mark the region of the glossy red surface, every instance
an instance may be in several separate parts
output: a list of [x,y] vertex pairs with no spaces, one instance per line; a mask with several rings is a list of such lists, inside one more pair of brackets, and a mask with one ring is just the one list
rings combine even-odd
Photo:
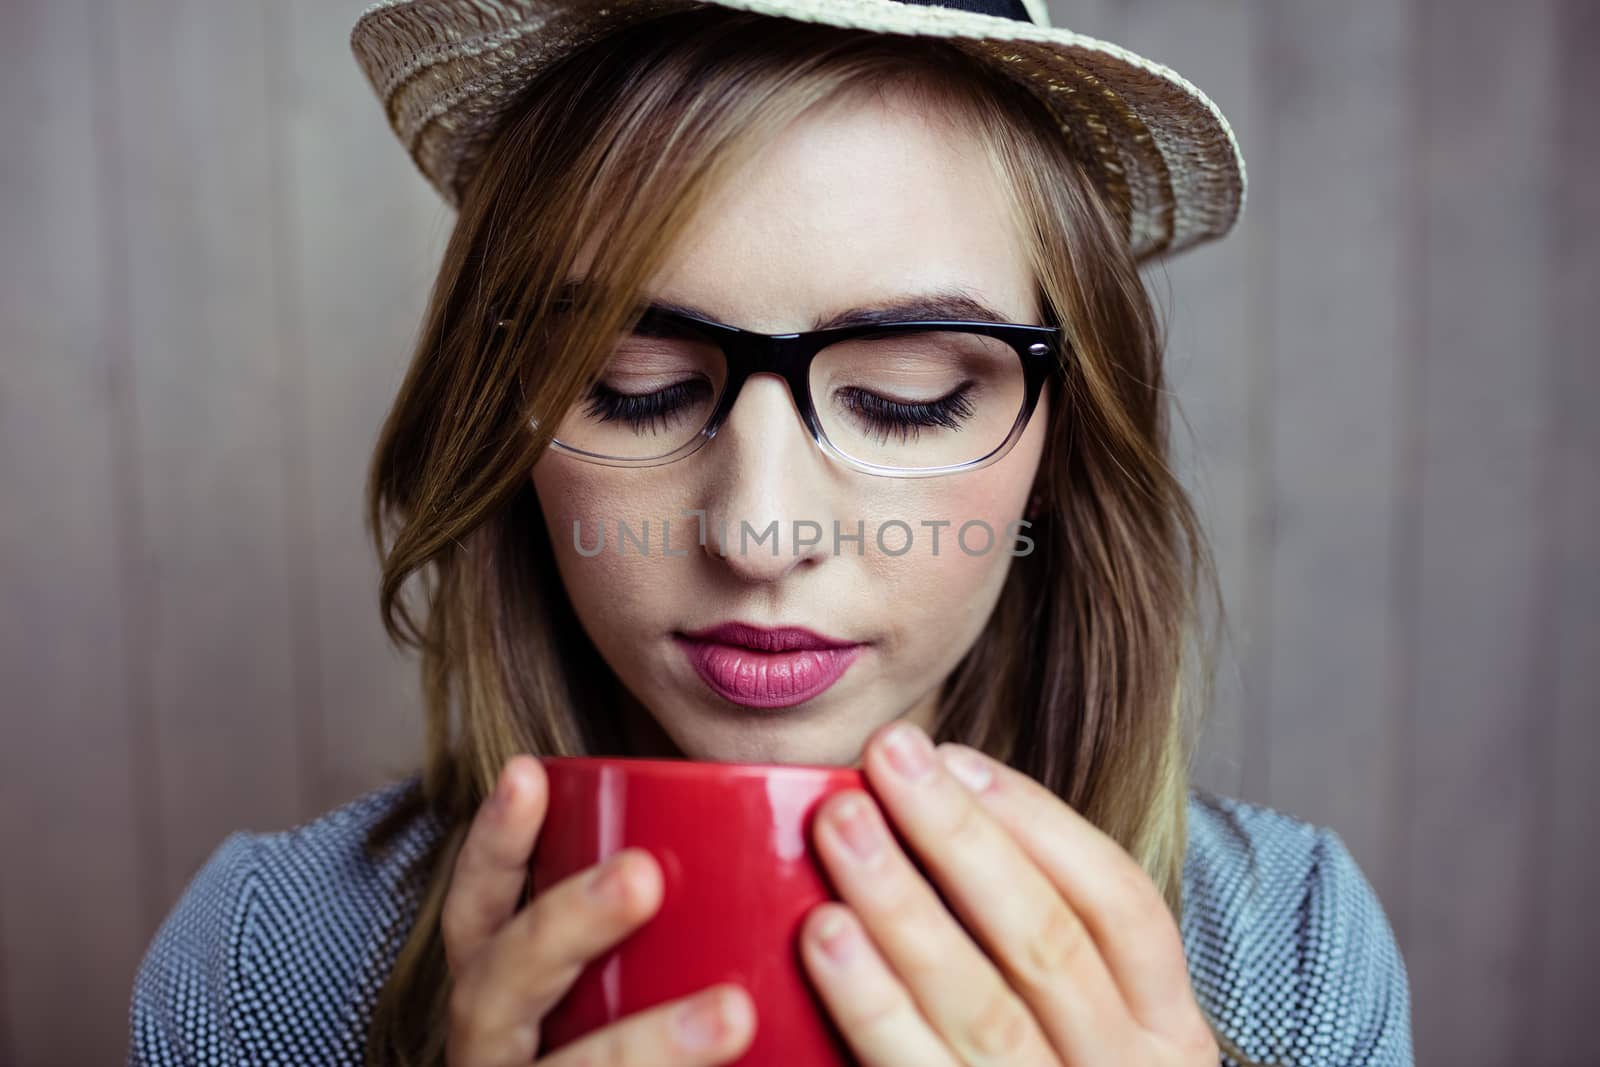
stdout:
[[811,842],[810,822],[822,798],[844,788],[866,788],[862,773],[854,768],[567,756],[542,760],[550,781],[549,811],[532,860],[530,889],[533,894],[629,845],[647,848],[660,863],[665,880],[663,902],[657,913],[623,942],[585,968],[572,989],[545,1019],[541,1055],[622,1017],[723,981],[735,981],[751,993],[757,1009],[757,1033],[751,1048],[735,1063],[749,1067],[841,1067],[854,1063],[811,986],[800,955],[798,933],[804,916],[820,901],[837,898]]

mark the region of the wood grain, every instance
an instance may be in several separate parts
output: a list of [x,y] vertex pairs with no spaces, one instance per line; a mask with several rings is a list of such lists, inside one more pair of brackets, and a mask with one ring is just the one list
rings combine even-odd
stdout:
[[317,795],[325,808],[402,773],[421,756],[419,680],[413,663],[391,649],[377,619],[377,560],[364,528],[364,479],[377,432],[410,358],[426,300],[454,215],[422,180],[383,120],[381,108],[349,52],[347,41],[352,14],[336,5],[297,0],[273,5],[271,37],[281,50],[272,80],[280,117],[280,161],[285,317],[293,321],[296,388],[304,402],[300,427],[306,450],[302,467],[302,511],[295,554],[305,569],[307,615],[315,632],[321,748]]
[[142,559],[136,586],[139,652],[148,674],[159,771],[155,782],[164,838],[162,884],[170,899],[231,829],[279,827],[302,810],[296,674],[287,588],[293,563],[286,546],[285,425],[293,400],[284,394],[277,338],[269,152],[260,6],[164,0],[144,8],[114,7],[116,83],[105,101],[116,131],[105,147],[119,168],[112,209],[126,222],[129,262],[116,265],[128,288],[129,401],[136,430],[129,460],[140,505],[138,525],[127,531]]
[[105,156],[108,37],[90,5],[77,0],[0,7],[0,244],[0,355],[0,604],[0,669],[6,705],[0,719],[0,941],[6,1046],[0,1046],[0,1062],[80,1064],[112,1061],[121,1050],[133,968],[150,932],[148,917],[167,902],[164,888],[146,879],[156,784],[145,771],[148,680],[142,666],[131,573],[142,564],[127,535],[139,512],[137,494],[130,485],[126,285],[120,277],[121,219],[105,195],[114,178]]
[[1270,635],[1263,685],[1267,694],[1264,799],[1285,810],[1334,825],[1385,901],[1400,892],[1393,813],[1399,793],[1394,544],[1403,436],[1407,366],[1406,185],[1410,125],[1405,107],[1409,34],[1403,10],[1387,0],[1358,1],[1334,6],[1307,1],[1271,6],[1276,205],[1270,306],[1276,362],[1267,406],[1272,421]]
[[1600,396],[1600,348],[1594,341],[1593,313],[1600,282],[1600,205],[1594,196],[1594,176],[1600,168],[1600,130],[1590,105],[1600,94],[1600,74],[1593,61],[1593,42],[1600,40],[1600,7],[1582,0],[1570,0],[1560,8],[1556,147],[1558,166],[1550,216],[1554,234],[1549,295],[1552,388],[1548,390],[1540,509],[1546,518],[1540,593],[1548,605],[1538,618],[1541,686],[1534,680],[1534,705],[1547,704],[1550,723],[1535,757],[1542,766],[1532,814],[1536,847],[1523,905],[1534,920],[1529,935],[1538,973],[1523,1032],[1536,1035],[1534,1055],[1543,1063],[1575,1067],[1594,1060],[1592,1042],[1572,1024],[1593,1010],[1595,961],[1600,958],[1600,860],[1591,844],[1600,836],[1600,780],[1593,768],[1600,747],[1600,479],[1595,472],[1600,450],[1600,422],[1594,415],[1595,398]]
[[[1273,350],[1263,330],[1269,259],[1261,254],[1273,224],[1270,193],[1255,176],[1244,215],[1229,238],[1154,264],[1143,273],[1168,326],[1167,363],[1172,393],[1175,466],[1195,502],[1216,558],[1228,626],[1215,656],[1212,703],[1204,719],[1194,773],[1197,784],[1232,796],[1244,789],[1251,736],[1261,728],[1265,710],[1262,693],[1251,684],[1249,664],[1266,649],[1255,560],[1259,558],[1264,475],[1270,468],[1271,443],[1260,434],[1261,389],[1269,382]],[[1266,158],[1268,107],[1262,20],[1254,6],[1225,0],[1127,4],[1125,29],[1113,39],[1154,60],[1177,65],[1218,104],[1234,129],[1250,172]]]
[[1542,620],[1552,606],[1542,596],[1542,557],[1553,515],[1541,491],[1556,359],[1548,312],[1555,227],[1549,214],[1554,170],[1556,4],[1524,3],[1510,20],[1494,7],[1429,0],[1418,7],[1418,206],[1422,238],[1417,295],[1422,316],[1415,481],[1414,615],[1405,641],[1413,731],[1409,798],[1409,898],[1405,903],[1413,982],[1419,990],[1451,992],[1417,998],[1419,1046],[1431,1063],[1519,1063],[1531,1034],[1526,1024],[1537,961],[1530,927],[1538,809],[1541,741],[1552,727]]

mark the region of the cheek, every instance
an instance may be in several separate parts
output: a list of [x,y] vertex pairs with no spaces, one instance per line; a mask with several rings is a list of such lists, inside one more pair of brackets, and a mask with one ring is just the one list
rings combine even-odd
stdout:
[[[626,472],[552,457],[536,463],[532,476],[562,582],[581,622],[591,639],[604,651],[667,614],[687,593],[682,558],[664,556],[658,516],[677,514],[672,487],[663,485],[659,492],[641,493],[636,478],[624,486]],[[649,553],[617,550],[618,521],[627,522],[634,531],[645,531],[648,516]],[[672,549],[682,552],[695,545],[692,518],[672,527]],[[596,552],[603,531],[604,549]]]
[[[1001,591],[1013,558],[1014,539],[1007,526],[1022,515],[1031,485],[1032,464],[1017,472],[999,465],[964,479],[930,480],[896,507],[885,507],[867,523],[869,527],[896,519],[911,526],[911,549],[898,557],[879,552],[871,545],[862,563],[871,572],[876,601],[884,606],[901,651],[899,673],[949,668],[964,654],[983,627]],[[884,535],[891,550],[905,545],[905,529],[896,527]],[[922,522],[947,521],[937,532],[937,550],[934,554],[934,530]]]

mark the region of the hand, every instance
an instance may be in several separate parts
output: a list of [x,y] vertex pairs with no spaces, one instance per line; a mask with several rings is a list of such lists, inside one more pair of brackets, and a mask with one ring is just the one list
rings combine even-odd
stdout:
[[[546,812],[547,780],[538,760],[522,755],[507,761],[494,792],[477,811],[457,858],[440,917],[448,968],[453,978],[446,1057],[451,1067],[527,1067],[539,1049],[541,1020],[574,984],[584,965],[616,944],[654,914],[661,904],[663,884],[659,865],[645,849],[626,849],[549,887],[518,911],[533,849]],[[695,1067],[726,1063],[743,1054],[754,1036],[754,1006],[747,993],[736,985],[725,984],[638,1013],[588,1035],[537,1061],[546,1067]]]
[[[808,915],[802,933],[803,959],[823,1001],[864,1067],[1187,1065],[1216,1067],[1220,1052],[1192,992],[1178,928],[1157,887],[1121,846],[1032,779],[963,746],[947,743],[935,751],[922,731],[907,723],[910,745],[896,749],[893,727],[875,733],[863,758],[864,770],[884,806],[859,789],[830,796],[817,812],[815,842],[843,900],[821,904]],[[989,774],[988,784],[969,789],[951,771],[964,754]],[[890,834],[884,809],[939,889],[929,883]],[[922,777],[900,773],[895,766],[923,767]]]

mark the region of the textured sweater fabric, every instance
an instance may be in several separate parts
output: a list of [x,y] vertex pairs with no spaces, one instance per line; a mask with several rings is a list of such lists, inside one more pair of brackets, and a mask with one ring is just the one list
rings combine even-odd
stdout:
[[[360,1065],[370,1014],[401,939],[415,919],[421,892],[403,871],[442,831],[428,815],[411,823],[379,862],[364,856],[364,832],[397,802],[414,778],[379,788],[296,828],[273,833],[234,832],[215,849],[156,933],[137,972],[131,1003],[129,1064],[138,1067],[189,1065]],[[1370,885],[1336,833],[1262,806],[1194,791],[1190,795],[1181,931],[1197,998],[1217,1027],[1255,1061],[1297,1067],[1394,1067],[1413,1063],[1408,982],[1390,925]]]

